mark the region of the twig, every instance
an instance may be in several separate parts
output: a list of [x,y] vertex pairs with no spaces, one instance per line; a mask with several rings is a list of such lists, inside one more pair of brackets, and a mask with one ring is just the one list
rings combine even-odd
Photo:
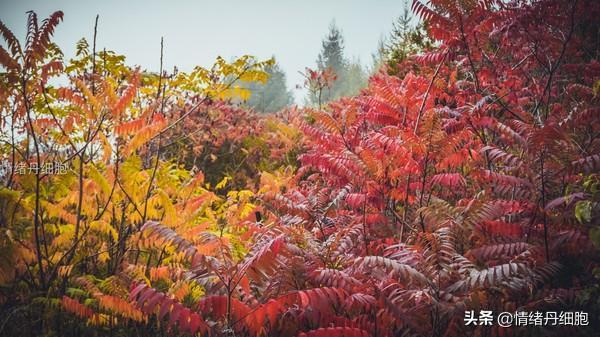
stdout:
[[414,132],[415,135],[417,132],[421,117],[428,97],[434,81],[437,76],[442,65],[445,60],[448,53],[446,52],[443,57],[439,64],[437,66],[433,76],[429,84],[426,92],[417,115],[417,119],[415,123]]

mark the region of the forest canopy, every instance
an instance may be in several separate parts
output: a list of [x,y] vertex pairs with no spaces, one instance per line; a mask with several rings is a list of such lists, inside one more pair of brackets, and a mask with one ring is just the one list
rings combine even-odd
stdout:
[[[64,15],[60,10],[41,21],[34,12],[27,12],[27,37],[21,41],[0,21],[0,191],[0,336],[374,336],[594,336],[600,325],[600,205],[600,123],[599,2],[590,0],[482,1],[413,0],[411,8],[419,23],[400,17],[389,43],[381,49],[378,68],[370,75],[343,55],[343,36],[333,23],[324,40],[316,68],[305,71],[308,105],[296,107],[275,58],[262,60],[248,55],[229,60],[218,57],[212,66],[168,71],[161,64],[158,73],[127,65],[124,55],[96,47],[96,39],[78,41],[75,57],[67,60],[52,38]],[[499,325],[499,313],[576,313],[577,323],[556,318],[555,324]],[[470,316],[484,311],[493,314],[491,323]]]

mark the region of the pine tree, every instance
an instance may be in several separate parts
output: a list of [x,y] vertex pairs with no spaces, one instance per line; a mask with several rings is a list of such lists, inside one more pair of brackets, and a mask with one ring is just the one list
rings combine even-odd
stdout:
[[412,49],[410,45],[410,34],[413,29],[410,22],[411,20],[411,16],[409,10],[408,4],[405,0],[403,14],[397,18],[393,25],[392,31],[390,35],[389,42],[386,46],[387,52],[387,57],[390,63],[399,63],[405,59]]
[[335,92],[339,97],[346,96],[353,96],[359,93],[361,89],[367,87],[368,76],[367,72],[363,68],[359,59],[356,59],[348,62],[342,74],[341,82],[339,81],[336,88],[338,90]]
[[251,107],[257,112],[266,113],[276,112],[289,105],[294,101],[292,92],[287,89],[286,82],[286,76],[284,72],[279,66],[278,63],[264,70],[269,74],[269,80],[264,84],[256,82],[250,82],[247,88],[251,90],[252,93],[250,97],[245,103],[246,106]]
[[329,68],[331,68],[338,76],[342,74],[347,63],[344,58],[343,52],[344,46],[344,40],[341,32],[336,26],[335,22],[332,22],[329,27],[329,31],[322,43],[322,49],[317,60],[317,64],[320,71]]
[[388,71],[392,74],[399,74],[403,71],[397,67],[406,60],[409,55],[417,54],[432,47],[432,41],[428,39],[422,22],[415,26],[411,25],[412,17],[408,4],[405,0],[403,14],[397,18],[393,25],[392,31],[388,40],[389,42],[385,45],[383,53],[388,67]]
[[[360,89],[366,86],[367,79],[367,75],[358,61],[351,62],[344,57],[344,39],[342,33],[333,21],[329,26],[329,30],[322,42],[322,48],[317,60],[317,67],[320,72],[329,69],[332,71],[336,78],[331,87],[326,89],[322,93],[320,101],[324,103],[341,97],[354,95],[358,93]],[[319,100],[314,94],[309,94],[309,101],[315,105]]]

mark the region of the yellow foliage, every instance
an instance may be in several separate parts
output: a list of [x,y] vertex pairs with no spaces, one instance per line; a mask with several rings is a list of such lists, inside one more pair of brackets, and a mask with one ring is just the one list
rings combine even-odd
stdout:
[[72,244],[74,236],[74,230],[75,226],[71,224],[67,224],[69,225],[60,225],[58,226],[59,230],[59,234],[56,236],[52,242],[52,246],[59,248],[65,248],[69,246]]
[[68,265],[64,266],[60,266],[58,269],[58,275],[64,278],[69,276],[73,268],[73,265]]
[[108,181],[106,177],[99,171],[98,170],[95,165],[89,165],[87,168],[87,173],[91,180],[95,182],[101,189],[103,194],[106,196],[108,196],[110,192],[111,188],[111,186]]
[[115,313],[135,321],[142,321],[144,316],[142,312],[130,303],[118,297],[107,295],[99,295],[98,298],[99,307],[104,310],[107,310],[113,313]]
[[231,181],[231,177],[227,176],[225,176],[220,182],[216,184],[215,189],[218,190],[225,188],[229,181]]
[[111,236],[114,241],[118,241],[118,234],[115,228],[114,228],[107,222],[103,220],[98,220],[90,222],[89,226],[90,230],[98,232],[98,233]]

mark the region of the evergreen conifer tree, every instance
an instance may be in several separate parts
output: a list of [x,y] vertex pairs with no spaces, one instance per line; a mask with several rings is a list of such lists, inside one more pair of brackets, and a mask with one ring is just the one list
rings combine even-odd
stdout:
[[[331,87],[324,90],[321,95],[321,102],[327,102],[345,96],[351,96],[356,94],[367,84],[367,75],[358,61],[349,62],[344,55],[344,39],[342,33],[333,21],[329,26],[329,30],[322,42],[322,48],[317,60],[317,67],[319,71],[330,69],[336,77],[336,79]],[[311,103],[316,104],[318,99],[312,92],[308,97]]]
[[264,84],[257,82],[250,82],[247,87],[252,93],[250,97],[245,103],[246,106],[251,107],[256,111],[262,113],[269,113],[276,112],[287,106],[292,104],[294,100],[292,92],[287,88],[286,81],[286,76],[284,72],[277,63],[265,70],[269,75],[268,81]]

